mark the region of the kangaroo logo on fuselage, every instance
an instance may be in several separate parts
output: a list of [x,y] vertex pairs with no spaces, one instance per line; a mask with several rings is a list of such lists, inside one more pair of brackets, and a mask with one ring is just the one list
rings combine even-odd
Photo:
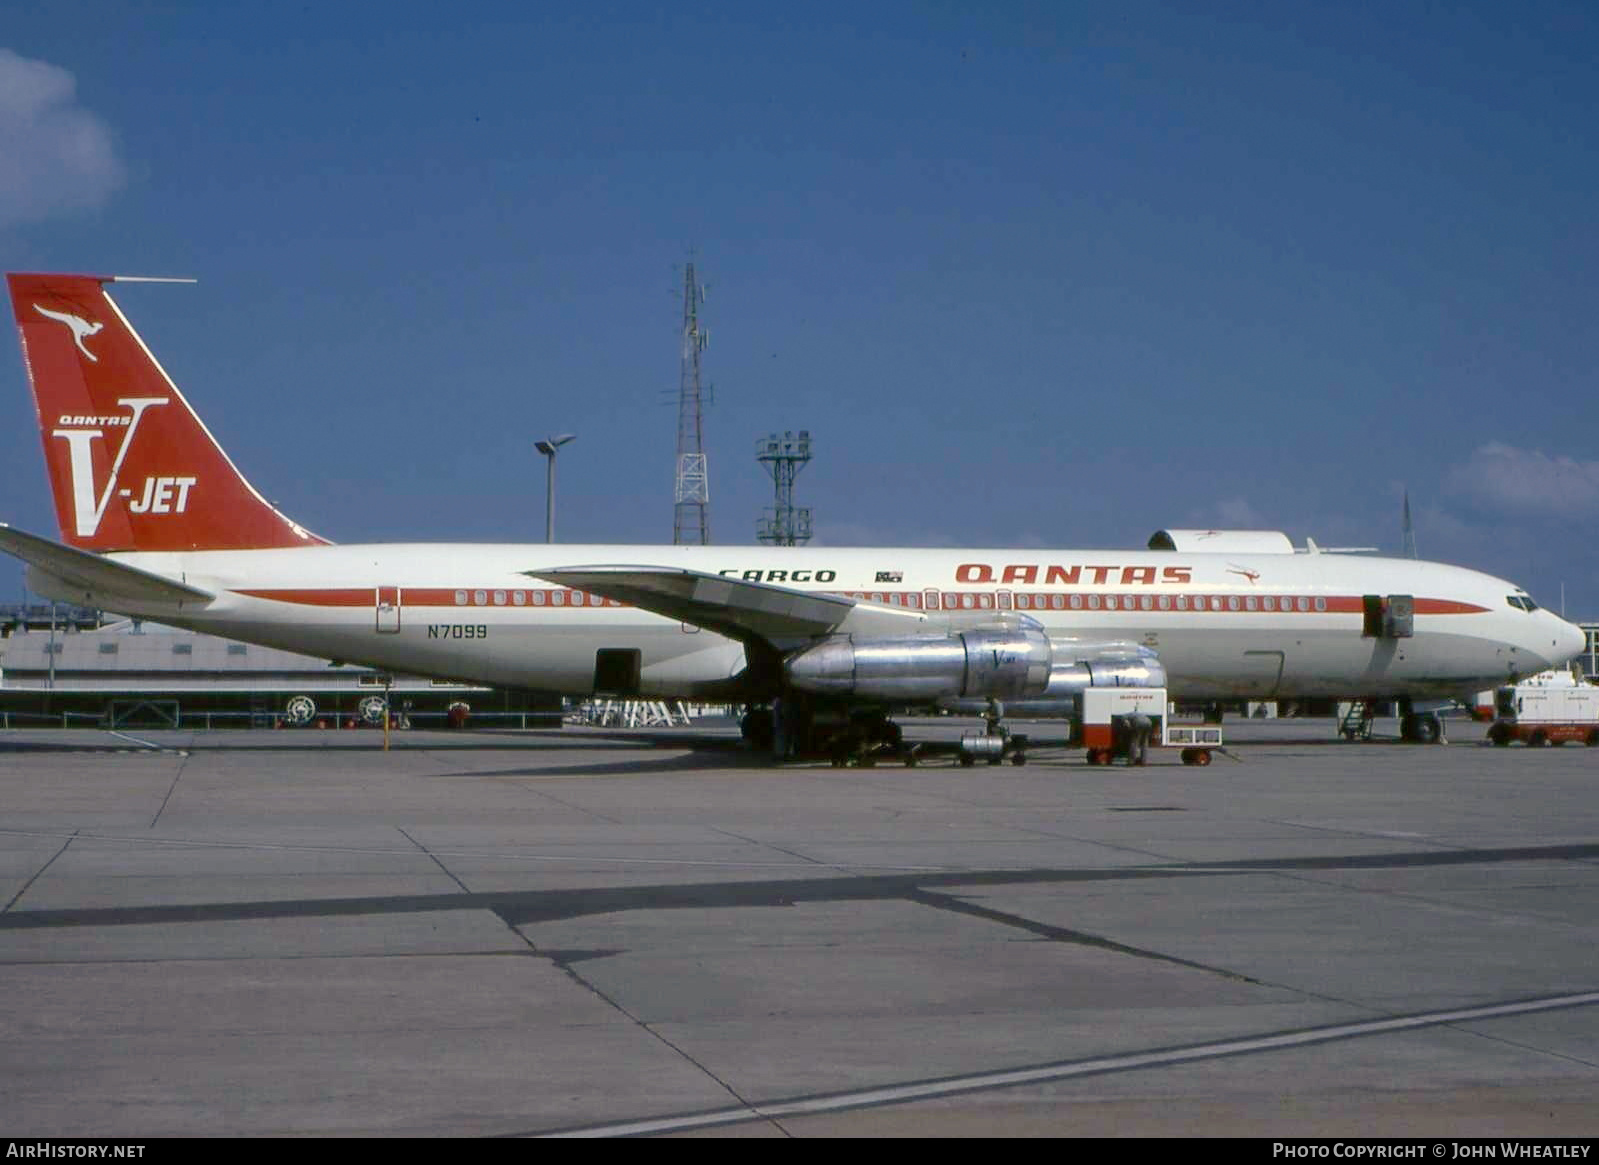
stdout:
[[[129,417],[61,416],[58,423],[75,427],[53,429],[51,435],[67,442],[70,463],[75,529],[78,537],[87,538],[96,535],[113,493],[131,499],[132,489],[118,489],[119,473],[146,409],[170,403],[169,398],[122,398],[116,403],[131,410]],[[145,480],[141,498],[128,506],[131,513],[182,513],[186,508],[189,491],[196,481],[195,477],[152,477]],[[124,436],[115,456],[103,491],[97,491],[94,479],[93,443],[103,437],[108,426],[124,428]],[[86,427],[85,422],[101,427]]]
[[63,312],[52,311],[34,303],[35,311],[47,318],[63,324],[69,328],[80,351],[92,362],[97,362],[97,358],[84,344],[86,337],[95,335],[105,327],[102,322],[91,322],[79,316]]

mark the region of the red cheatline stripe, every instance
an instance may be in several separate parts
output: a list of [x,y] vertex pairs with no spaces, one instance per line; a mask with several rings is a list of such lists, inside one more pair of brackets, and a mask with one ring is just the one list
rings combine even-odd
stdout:
[[403,607],[434,607],[456,609],[495,607],[517,608],[522,607],[618,607],[624,604],[585,592],[569,590],[530,590],[526,588],[320,588],[240,589],[236,593],[256,598],[307,606],[369,608],[377,604],[380,590],[387,602],[398,590]]
[[[1026,597],[1029,603],[1014,602],[1015,609],[1026,611],[1125,614],[1364,614],[1362,596],[1220,594],[1211,591],[1161,592],[1161,596],[1150,596],[1150,592],[1078,592],[1015,592],[1015,599]],[[627,605],[580,591],[491,588],[423,588],[402,588],[403,607],[475,608],[486,607],[528,608],[619,606]],[[236,592],[251,597],[306,606],[363,608],[376,606],[378,588],[287,588],[279,589],[244,589]],[[1486,613],[1490,608],[1453,599],[1415,598],[1413,611],[1418,615],[1448,615]],[[994,609],[997,592],[941,591],[944,609],[970,609],[961,600],[964,595],[982,609]],[[837,593],[854,598],[920,608],[923,592],[901,593],[850,591]],[[1140,601],[1145,597],[1207,599],[1206,611],[1144,608]],[[1115,598],[1116,609],[1060,606],[1043,603],[1057,594],[1093,595],[1103,603]],[[1262,599],[1269,597],[1275,600],[1271,611],[1258,602],[1255,611],[1245,607],[1245,598]],[[1215,600],[1225,603],[1235,598],[1241,602],[1238,610],[1217,610]],[[1296,600],[1306,598],[1310,609],[1301,611]],[[1318,598],[1325,603],[1321,609],[1315,607]]]

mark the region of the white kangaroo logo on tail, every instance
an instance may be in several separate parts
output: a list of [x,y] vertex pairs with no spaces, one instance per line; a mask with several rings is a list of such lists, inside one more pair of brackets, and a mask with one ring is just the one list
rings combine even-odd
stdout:
[[34,303],[35,311],[43,316],[66,325],[71,331],[78,347],[89,360],[97,363],[97,358],[85,345],[84,341],[86,337],[97,334],[105,325],[101,322],[90,322],[79,316],[67,313],[53,311]]

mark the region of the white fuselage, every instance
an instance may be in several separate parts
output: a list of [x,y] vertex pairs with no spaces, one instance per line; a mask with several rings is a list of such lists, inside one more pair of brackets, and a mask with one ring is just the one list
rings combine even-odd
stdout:
[[[1583,647],[1579,629],[1523,600],[1514,585],[1479,572],[1435,563],[1331,553],[1235,554],[1110,550],[1077,551],[536,545],[375,544],[251,550],[114,554],[113,559],[218,594],[210,604],[129,608],[110,596],[98,596],[106,607],[220,635],[393,670],[574,694],[593,690],[597,650],[632,649],[641,652],[640,696],[692,696],[722,689],[746,667],[743,645],[714,633],[537,579],[528,571],[595,564],[666,566],[927,611],[929,615],[1012,612],[1034,618],[1051,637],[1133,641],[1159,653],[1174,696],[1190,699],[1361,696],[1459,697],[1564,662]],[[1415,601],[1413,635],[1399,639],[1362,634],[1365,596],[1411,595]]]

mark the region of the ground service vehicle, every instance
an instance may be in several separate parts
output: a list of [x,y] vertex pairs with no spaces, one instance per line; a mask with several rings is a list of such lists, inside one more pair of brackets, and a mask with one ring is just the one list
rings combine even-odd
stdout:
[[1488,739],[1497,746],[1506,746],[1516,739],[1534,748],[1576,741],[1590,746],[1599,745],[1599,686],[1575,680],[1570,674],[1557,673],[1498,689],[1495,701],[1496,717],[1488,732]]

